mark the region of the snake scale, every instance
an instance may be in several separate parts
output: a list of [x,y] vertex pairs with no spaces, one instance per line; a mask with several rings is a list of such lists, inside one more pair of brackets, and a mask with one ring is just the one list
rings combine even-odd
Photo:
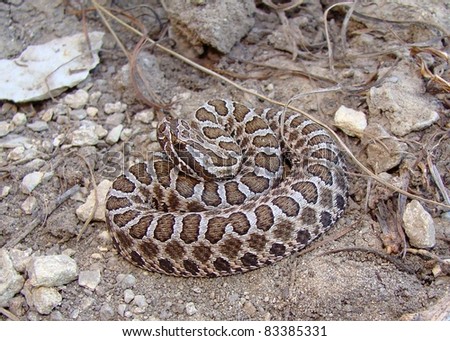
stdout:
[[106,219],[114,245],[127,260],[144,269],[170,275],[189,277],[215,277],[241,273],[268,265],[296,252],[309,244],[330,228],[342,214],[347,202],[347,182],[344,162],[334,141],[322,127],[296,113],[278,111],[274,109],[253,109],[233,101],[216,99],[209,101],[199,108],[190,122],[165,119],[158,126],[158,138],[164,152],[156,153],[147,161],[135,164],[113,182],[106,201]]

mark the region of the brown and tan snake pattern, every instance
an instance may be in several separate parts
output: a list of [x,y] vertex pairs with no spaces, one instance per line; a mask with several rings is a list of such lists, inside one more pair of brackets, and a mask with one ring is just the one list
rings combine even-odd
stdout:
[[136,164],[114,181],[107,198],[106,219],[115,246],[126,259],[144,269],[170,275],[190,277],[212,277],[236,274],[259,268],[277,261],[305,247],[331,227],[341,215],[347,203],[347,181],[344,171],[345,166],[336,145],[323,128],[295,113],[286,112],[281,130],[281,112],[273,109],[255,110],[235,102],[224,100],[211,100],[197,110],[191,122],[163,120],[158,129],[160,143],[165,153],[156,153],[148,162]]

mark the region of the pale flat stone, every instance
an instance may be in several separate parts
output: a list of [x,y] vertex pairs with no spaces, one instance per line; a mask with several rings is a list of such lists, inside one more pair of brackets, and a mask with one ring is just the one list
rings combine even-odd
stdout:
[[47,315],[51,313],[54,308],[61,304],[62,300],[62,296],[61,295],[56,288],[50,287],[39,287],[32,289],[32,303],[36,309],[40,314]]
[[12,298],[17,293],[21,290],[24,283],[24,278],[16,271],[14,267],[11,259],[8,253],[5,249],[0,249],[0,307],[4,307],[8,305],[8,300]]
[[88,47],[84,33],[78,33],[74,35],[55,39],[47,43],[39,45],[30,45],[18,58],[11,60],[4,59],[0,60],[0,99],[18,102],[28,102],[46,99],[58,95],[67,89],[76,85],[87,77],[90,69],[94,68],[99,62],[97,51],[101,48],[104,32],[90,32],[89,39],[94,54],[88,53]]
[[436,242],[435,237],[435,231],[434,222],[431,216],[422,206],[417,200],[413,200],[407,204],[403,217],[405,232],[409,239],[411,245],[418,248],[430,248],[434,246]]
[[342,105],[336,112],[334,119],[335,125],[341,129],[345,133],[350,136],[354,136],[361,137],[364,131],[367,126],[367,121],[365,113],[346,107]]
[[[98,204],[94,215],[93,220],[100,221],[105,221],[105,213],[106,196],[112,184],[112,182],[108,180],[104,180],[97,185],[97,200]],[[90,216],[95,204],[95,192],[93,189],[87,198],[85,203],[79,206],[76,211],[77,217],[82,221],[86,221]]]
[[29,281],[32,286],[44,286],[49,287],[63,285],[69,283],[77,278],[78,274],[78,268],[75,260],[65,255],[51,255],[49,256],[45,256],[33,257],[27,267],[27,272],[29,277]]

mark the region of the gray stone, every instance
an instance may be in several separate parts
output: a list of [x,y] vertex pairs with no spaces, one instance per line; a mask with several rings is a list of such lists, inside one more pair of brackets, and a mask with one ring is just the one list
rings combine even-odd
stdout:
[[57,289],[52,287],[45,287],[41,287],[33,288],[32,291],[32,303],[38,312],[41,314],[47,315],[51,313],[54,308],[59,305],[62,301],[62,297],[59,293]]
[[145,124],[148,124],[153,121],[155,117],[153,109],[145,109],[145,110],[138,112],[135,116],[136,120],[137,120]]
[[98,137],[95,128],[97,128],[93,125],[94,126],[83,126],[76,130],[72,132],[72,144],[75,146],[84,146],[95,145],[99,142],[99,138]]
[[78,270],[76,262],[68,256],[64,255],[52,255],[50,256],[45,256],[33,257],[27,267],[27,271],[29,278],[30,284],[35,287],[40,286],[44,286],[49,287],[63,285],[69,283],[77,278],[78,274]]
[[202,44],[206,44],[211,46],[223,53],[228,53],[234,45],[250,31],[254,24],[254,15],[256,8],[253,0],[249,0],[237,1],[233,0],[211,1],[206,1],[200,6],[195,4],[191,1],[187,2],[183,0],[166,1],[166,8],[168,17],[175,32],[185,38],[193,45],[198,47]]
[[18,112],[13,116],[12,121],[12,123],[16,126],[21,126],[25,125],[27,121],[27,117],[24,113]]
[[6,198],[9,194],[11,189],[11,186],[4,185],[6,186],[1,186],[0,189],[0,199]]
[[95,290],[101,280],[101,274],[99,269],[95,269],[97,270],[90,270],[80,271],[78,278],[78,284],[91,290]]
[[9,122],[5,121],[0,121],[0,137],[2,137],[8,135],[13,129],[13,127]]
[[28,128],[35,132],[41,132],[49,129],[48,123],[44,121],[39,120],[28,124],[27,125]]
[[186,308],[185,306],[186,312],[189,316],[191,316],[197,313],[197,311],[198,311],[193,302],[190,302],[186,303]]
[[120,286],[124,289],[132,288],[136,283],[136,279],[133,275],[129,274],[119,274],[117,277],[117,281]]
[[11,259],[8,253],[5,249],[0,249],[0,307],[4,307],[8,305],[8,300],[15,296],[22,288],[24,283],[24,278],[16,271],[14,267]]
[[79,109],[86,105],[87,102],[89,98],[89,94],[84,90],[80,89],[81,90],[77,90],[74,94],[69,94],[65,96],[64,101],[67,105],[73,109]]
[[27,194],[31,193],[41,182],[44,176],[43,172],[36,171],[28,174],[22,179],[21,188],[24,193]]
[[123,123],[125,119],[125,114],[121,113],[115,113],[107,117],[104,124],[108,127],[114,127]]
[[148,305],[148,304],[144,295],[135,295],[133,302],[136,306],[142,309],[145,309]]
[[32,214],[35,209],[37,206],[37,199],[33,196],[28,196],[26,200],[22,203],[21,208],[24,212],[24,213],[28,215]]
[[435,231],[434,222],[431,216],[422,206],[417,200],[413,200],[407,204],[403,217],[405,232],[409,239],[411,245],[418,248],[430,248],[434,246],[436,241],[435,238]]
[[100,319],[104,321],[107,320],[111,320],[114,318],[115,314],[114,315],[114,310],[110,304],[109,303],[105,303],[101,306],[100,311]]
[[438,120],[437,106],[433,107],[433,96],[425,94],[423,79],[416,71],[416,66],[407,63],[407,60],[399,63],[398,67],[392,72],[392,77],[383,82],[381,86],[370,88],[369,95],[367,101],[369,108],[369,112],[374,115],[381,113],[388,118],[392,133],[398,136],[403,136],[413,131],[421,130],[429,126]]
[[127,304],[122,303],[120,304],[119,304],[117,309],[118,313],[120,316],[125,317],[125,313],[127,308]]
[[26,271],[26,267],[28,263],[31,259],[32,250],[33,249],[29,248],[25,250],[13,249],[9,250],[9,255],[12,261],[14,267],[19,273],[23,273]]
[[254,316],[255,315],[257,311],[255,307],[250,301],[246,301],[243,306],[243,309],[244,311],[250,318]]
[[104,106],[104,110],[105,114],[121,113],[122,112],[126,111],[127,107],[127,105],[123,103],[119,102],[115,102],[117,103],[106,103]]
[[134,292],[130,289],[126,289],[124,292],[124,302],[128,304],[129,303],[133,300],[135,296]]
[[21,146],[26,148],[29,147],[33,147],[32,142],[30,138],[23,136],[15,134],[9,134],[9,135],[2,138],[0,138],[0,148],[12,149]]
[[86,110],[82,109],[74,109],[76,110],[72,110],[69,114],[69,116],[71,119],[80,121],[86,118],[87,114]]
[[112,145],[118,142],[120,138],[122,130],[123,130],[123,126],[124,125],[120,124],[119,125],[113,128],[108,134],[105,140],[108,144]]

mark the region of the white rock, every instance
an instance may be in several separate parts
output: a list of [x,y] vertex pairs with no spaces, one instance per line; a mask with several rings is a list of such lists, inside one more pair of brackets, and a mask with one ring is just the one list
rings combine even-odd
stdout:
[[96,133],[98,138],[101,139],[108,135],[108,131],[100,125],[96,125],[95,129],[95,133]]
[[73,109],[69,114],[69,116],[71,119],[80,121],[86,118],[87,114],[86,110],[80,109]]
[[7,306],[8,300],[21,290],[24,283],[23,277],[14,269],[12,261],[8,253],[5,249],[0,249],[0,307],[4,307]]
[[81,126],[80,128],[72,132],[72,145],[77,146],[83,146],[96,145],[99,141],[99,139],[95,130],[95,126]]
[[25,147],[21,145],[16,147],[9,152],[7,158],[8,161],[15,161],[24,159],[25,153]]
[[41,132],[49,129],[47,122],[39,120],[28,124],[27,123],[27,127],[33,131],[37,132]]
[[116,279],[118,284],[124,289],[127,289],[133,287],[136,283],[136,278],[131,274],[119,274]]
[[45,44],[30,46],[17,58],[13,60],[0,59],[0,99],[9,100],[16,102],[27,102],[49,98],[58,95],[67,89],[76,85],[87,77],[90,69],[94,68],[99,62],[97,51],[101,48],[104,32],[91,32],[88,36],[93,53],[88,53],[85,33],[78,33],[74,35],[55,39]]
[[121,133],[120,138],[120,140],[124,141],[128,141],[132,135],[133,131],[131,128],[124,128]]
[[49,256],[41,256],[32,258],[27,267],[27,272],[29,277],[29,281],[32,286],[44,286],[49,287],[63,285],[69,283],[77,278],[78,274],[78,270],[76,262],[68,256],[64,255],[53,255]]
[[13,128],[9,122],[5,121],[0,121],[0,137],[2,137],[8,135],[13,129]]
[[149,134],[149,137],[150,141],[154,141],[152,142],[158,141],[157,132],[157,130],[153,129],[155,130],[151,130]]
[[365,113],[346,107],[342,105],[336,112],[334,119],[335,125],[341,129],[345,133],[350,136],[354,136],[361,137],[364,131],[367,126],[367,122]]
[[99,110],[97,109],[99,108],[93,107],[87,107],[86,110],[87,115],[92,118],[97,116]]
[[17,127],[18,126],[22,126],[26,124],[27,122],[27,116],[23,113],[19,112],[15,114],[12,119],[12,123]]
[[408,237],[411,245],[418,248],[432,248],[435,244],[435,229],[433,220],[431,216],[422,206],[417,200],[412,200],[408,205],[407,203],[403,216],[403,220],[406,234]]
[[114,318],[115,314],[114,315],[114,310],[110,304],[109,303],[105,303],[101,306],[100,310],[99,315],[100,313],[100,320],[104,321],[105,320],[111,320]]
[[53,117],[54,113],[54,109],[52,108],[51,108],[47,110],[42,114],[41,120],[42,118],[42,121],[47,122],[51,121]]
[[[100,221],[105,221],[105,212],[106,196],[110,187],[111,187],[112,183],[111,181],[104,179],[97,187],[97,200],[98,204],[94,215],[93,220]],[[78,219],[84,222],[88,219],[94,207],[95,203],[95,192],[93,189],[87,198],[85,203],[81,205],[77,208],[76,212]]]
[[152,109],[145,109],[145,110],[138,112],[135,116],[136,120],[137,120],[143,123],[147,124],[153,121],[155,116],[154,114],[154,110]]
[[44,173],[39,171],[35,171],[35,172],[30,173],[25,176],[22,181],[21,188],[24,193],[27,194],[31,193],[41,182],[44,176]]
[[51,313],[52,310],[62,302],[62,297],[56,288],[50,287],[39,287],[32,289],[32,303],[38,312],[41,314],[47,315]]
[[2,199],[8,196],[10,192],[11,188],[10,186],[5,186],[7,185],[0,187],[0,199]]
[[197,311],[198,311],[193,302],[188,302],[186,305],[186,313],[190,316],[191,316],[197,313]]
[[89,97],[89,95],[87,91],[80,89],[75,92],[76,93],[66,95],[64,99],[64,103],[68,105],[70,108],[75,109],[79,109],[83,107],[87,104]]
[[148,306],[148,304],[144,295],[142,295],[138,294],[140,295],[135,295],[133,302],[137,307],[144,309]]
[[28,263],[31,259],[32,250],[33,249],[29,248],[25,250],[13,249],[9,250],[9,255],[12,261],[14,267],[19,273],[23,273],[26,271],[26,267]]
[[117,102],[115,103],[106,103],[104,106],[104,110],[105,114],[119,113],[123,112],[127,109],[127,105],[125,103]]
[[129,303],[134,299],[135,295],[133,291],[134,290],[128,289],[127,288],[124,292],[124,302],[128,304]]
[[28,215],[32,214],[37,205],[37,199],[33,196],[28,196],[26,200],[22,203],[21,208],[24,212],[24,213]]
[[95,290],[96,286],[97,287],[101,280],[101,274],[99,269],[95,269],[97,270],[92,270],[80,271],[78,279],[78,284],[91,290]]
[[64,140],[66,135],[64,134],[60,134],[56,136],[52,141],[52,145],[55,147],[59,147],[62,143]]
[[123,125],[121,124],[111,129],[111,130],[108,134],[105,140],[108,144],[112,145],[118,142],[120,138],[121,133],[123,129]]
[[32,147],[33,145],[30,138],[20,135],[14,134],[10,134],[4,138],[0,138],[0,148],[4,148],[9,149],[15,148],[19,146],[22,146],[26,148]]

